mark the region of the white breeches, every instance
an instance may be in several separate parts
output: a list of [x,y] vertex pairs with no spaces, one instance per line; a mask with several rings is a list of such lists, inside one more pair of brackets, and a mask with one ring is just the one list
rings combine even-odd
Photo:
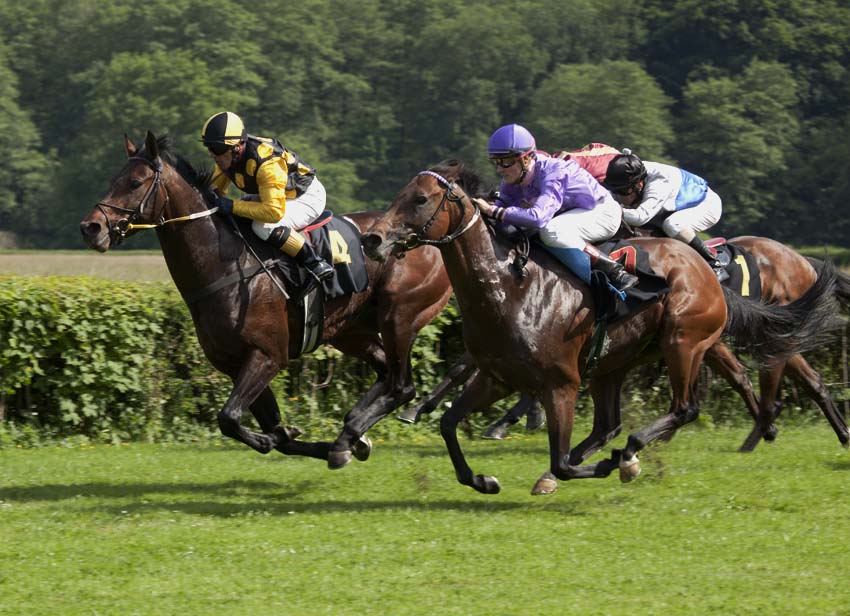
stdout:
[[[256,235],[265,241],[275,228],[284,226],[299,230],[307,226],[317,219],[324,210],[326,205],[326,192],[324,187],[318,179],[314,178],[307,190],[299,197],[286,200],[286,207],[284,216],[275,223],[265,223],[258,221],[253,222],[252,229]],[[243,200],[259,200],[257,195],[248,195]]]
[[689,236],[688,231],[697,232],[705,231],[715,225],[720,219],[722,212],[722,203],[720,197],[713,191],[709,189],[704,200],[696,206],[670,214],[662,223],[661,228],[667,236],[676,238],[684,233]]
[[539,233],[541,241],[546,245],[567,248],[584,249],[586,242],[595,243],[605,241],[614,235],[620,227],[622,216],[621,206],[609,195],[592,210],[574,209],[555,216]]

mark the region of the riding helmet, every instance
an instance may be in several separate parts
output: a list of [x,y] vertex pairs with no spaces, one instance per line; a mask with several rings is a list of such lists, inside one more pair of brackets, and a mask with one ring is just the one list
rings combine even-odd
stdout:
[[228,111],[224,111],[215,114],[208,118],[203,127],[201,140],[205,146],[209,146],[219,144],[234,146],[245,140],[247,136],[246,129],[240,117],[233,113]]
[[627,189],[633,186],[645,178],[647,174],[645,166],[639,157],[630,153],[625,153],[612,158],[608,165],[605,179],[603,185],[608,189],[614,191]]
[[534,151],[536,148],[536,143],[534,137],[527,129],[520,125],[516,124],[510,124],[501,127],[494,132],[489,139],[487,151],[488,155],[493,156],[512,154],[521,154]]

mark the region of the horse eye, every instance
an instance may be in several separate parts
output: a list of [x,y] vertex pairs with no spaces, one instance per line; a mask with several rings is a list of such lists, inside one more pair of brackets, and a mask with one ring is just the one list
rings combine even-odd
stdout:
[[130,181],[130,185],[132,189],[136,189],[140,187],[144,183],[140,180],[138,179],[133,179]]
[[423,205],[428,202],[428,197],[423,194],[417,194],[414,198],[413,200],[415,205],[419,206]]

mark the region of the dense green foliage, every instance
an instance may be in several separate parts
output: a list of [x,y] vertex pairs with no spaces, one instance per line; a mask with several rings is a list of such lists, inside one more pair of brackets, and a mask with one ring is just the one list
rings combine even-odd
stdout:
[[[0,276],[0,385],[0,448],[56,442],[117,442],[129,440],[168,441],[202,438],[217,432],[216,416],[231,389],[230,380],[213,369],[201,351],[188,310],[173,286],[165,283],[130,283],[85,277],[32,278]],[[297,361],[271,383],[286,423],[306,430],[312,439],[337,436],[343,417],[375,380],[371,369],[327,346]],[[458,313],[452,304],[418,334],[412,354],[414,380],[420,395],[428,395],[451,364],[463,353]],[[669,404],[668,384],[653,364],[642,370],[633,371],[625,387],[624,400],[629,418],[644,420],[657,417]],[[749,424],[742,402],[721,379],[705,379],[702,394],[703,423]],[[823,376],[838,404],[850,398],[841,369],[841,341],[809,357]],[[819,412],[813,404],[792,389],[785,392],[792,415],[813,419]],[[474,416],[469,429],[478,432],[516,399],[507,398],[488,414]],[[396,436],[406,429],[398,422],[386,419],[369,432],[374,437]],[[589,417],[592,411],[589,395],[580,395],[577,414]],[[423,424],[435,431],[440,413],[433,413]],[[249,413],[242,421],[251,426]]]
[[[331,473],[317,460],[287,458],[216,444],[93,446],[0,451],[0,613],[53,616],[57,614],[164,614],[253,615],[266,612],[285,615],[526,616],[568,613],[603,615],[705,616],[846,615],[850,592],[841,572],[847,568],[842,534],[850,514],[846,491],[850,460],[824,424],[784,429],[777,443],[743,456],[733,451],[746,430],[686,428],[668,445],[653,447],[642,454],[643,475],[625,487],[615,478],[564,482],[551,497],[531,497],[528,489],[546,465],[546,437],[542,434],[500,442],[462,442],[475,471],[496,474],[504,489],[499,495],[483,496],[457,483],[439,437],[425,437],[418,443],[378,443],[370,459]],[[612,446],[625,444],[625,433]]]
[[[331,208],[340,212],[384,206],[413,173],[449,155],[480,165],[487,135],[501,123],[526,122],[546,150],[577,147],[594,140],[632,148],[647,159],[676,162],[707,178],[724,199],[725,215],[715,232],[730,235],[755,233],[797,243],[848,245],[850,229],[844,209],[850,163],[850,6],[838,0],[760,0],[745,3],[726,0],[561,0],[545,3],[528,0],[368,0],[359,4],[335,0],[306,0],[301,3],[181,0],[100,3],[93,0],[37,0],[0,4],[0,145],[5,153],[0,165],[0,226],[31,247],[78,246],[76,223],[100,197],[122,158],[122,132],[138,141],[147,129],[172,136],[180,152],[199,162],[206,156],[197,139],[205,117],[226,107],[242,114],[253,134],[276,135],[317,168],[329,190]],[[130,247],[150,247],[150,236],[135,238]]]

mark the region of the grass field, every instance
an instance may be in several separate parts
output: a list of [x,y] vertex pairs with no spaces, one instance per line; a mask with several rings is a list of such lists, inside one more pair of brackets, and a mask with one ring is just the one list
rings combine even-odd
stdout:
[[0,451],[0,607],[3,614],[181,614],[391,615],[696,614],[850,614],[844,533],[850,520],[850,500],[846,495],[850,470],[850,453],[840,449],[831,431],[822,424],[784,429],[777,443],[745,456],[734,451],[747,430],[688,427],[671,442],[644,452],[644,475],[626,486],[615,478],[562,483],[555,496],[531,497],[528,490],[546,464],[546,438],[543,434],[523,435],[504,442],[464,441],[473,469],[500,477],[503,493],[486,497],[456,483],[441,441],[430,434],[408,443],[377,443],[371,460],[331,473],[320,461],[261,455],[229,444],[96,446]]

